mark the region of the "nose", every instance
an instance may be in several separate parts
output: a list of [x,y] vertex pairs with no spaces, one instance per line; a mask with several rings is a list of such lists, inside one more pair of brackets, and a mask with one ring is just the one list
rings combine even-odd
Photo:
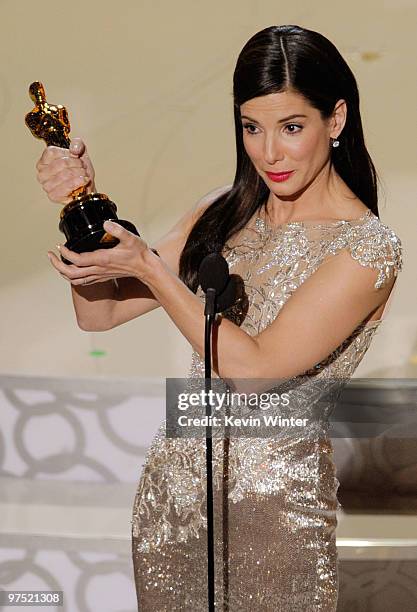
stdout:
[[278,161],[283,160],[283,154],[282,149],[275,134],[271,133],[266,135],[264,145],[264,158],[267,164],[273,165]]

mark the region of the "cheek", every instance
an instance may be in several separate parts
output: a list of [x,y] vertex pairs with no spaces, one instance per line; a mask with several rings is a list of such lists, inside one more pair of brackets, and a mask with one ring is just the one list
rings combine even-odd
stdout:
[[248,137],[244,137],[243,140],[244,147],[247,154],[252,161],[259,159],[262,153],[262,147],[259,139],[252,138]]
[[323,151],[323,145],[322,141],[312,134],[306,134],[302,136],[304,138],[296,139],[291,143],[290,149],[292,158],[297,161],[309,161],[317,157],[322,157]]

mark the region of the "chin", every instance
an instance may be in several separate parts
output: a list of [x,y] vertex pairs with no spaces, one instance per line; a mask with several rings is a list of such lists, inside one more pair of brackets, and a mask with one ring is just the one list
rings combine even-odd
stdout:
[[272,180],[270,183],[270,187],[273,192],[279,194],[279,193],[283,193],[287,194],[298,191],[299,189],[298,185],[295,185],[288,180],[281,183],[274,183]]
[[294,184],[289,184],[289,181],[281,184],[280,183],[270,186],[270,191],[279,198],[284,198],[290,200],[295,199],[301,195],[305,189],[306,185]]

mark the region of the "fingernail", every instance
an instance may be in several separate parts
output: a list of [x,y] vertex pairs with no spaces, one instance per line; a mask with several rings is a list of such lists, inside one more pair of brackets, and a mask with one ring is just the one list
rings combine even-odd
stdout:
[[51,260],[51,256],[49,252],[47,254],[48,259]]

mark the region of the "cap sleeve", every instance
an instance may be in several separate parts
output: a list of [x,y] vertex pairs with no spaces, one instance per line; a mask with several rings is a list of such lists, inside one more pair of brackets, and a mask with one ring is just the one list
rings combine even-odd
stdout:
[[378,270],[378,276],[374,287],[378,289],[384,286],[392,276],[397,276],[402,268],[402,247],[401,240],[392,229],[380,221],[378,217],[374,216],[370,221],[357,228],[348,242],[348,247],[353,258],[363,266],[367,266]]

